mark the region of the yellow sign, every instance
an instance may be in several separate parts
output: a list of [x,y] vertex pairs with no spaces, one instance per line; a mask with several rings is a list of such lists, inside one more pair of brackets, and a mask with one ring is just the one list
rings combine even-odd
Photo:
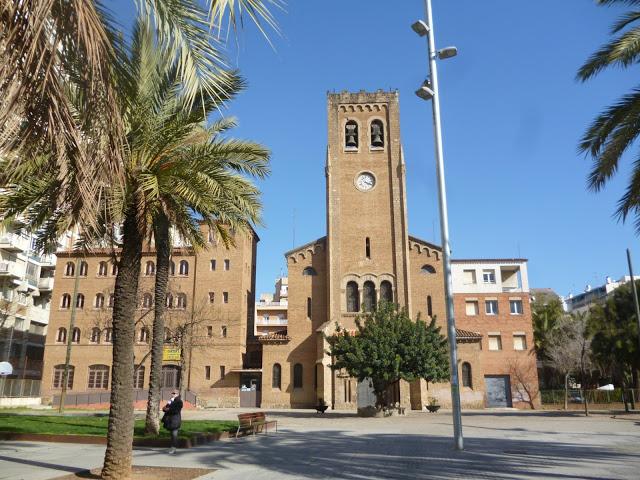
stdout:
[[166,347],[166,345],[163,349],[163,361],[179,361],[181,356],[181,349],[176,347]]

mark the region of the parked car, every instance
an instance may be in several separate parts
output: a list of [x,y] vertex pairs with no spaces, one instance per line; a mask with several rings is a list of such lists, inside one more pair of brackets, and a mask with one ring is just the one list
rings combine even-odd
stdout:
[[583,403],[583,399],[580,391],[571,391],[570,390],[568,399],[570,403]]

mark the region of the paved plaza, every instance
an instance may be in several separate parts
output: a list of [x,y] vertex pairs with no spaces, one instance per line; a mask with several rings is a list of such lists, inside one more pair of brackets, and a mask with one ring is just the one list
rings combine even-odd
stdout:
[[[504,411],[467,412],[463,415],[465,452],[453,451],[451,416],[447,411],[434,414],[411,412],[407,416],[376,419],[359,418],[351,413],[331,413],[321,416],[307,410],[268,411],[268,416],[279,421],[279,433],[214,442],[204,446],[179,451],[175,456],[168,456],[162,448],[136,448],[134,460],[135,465],[214,468],[215,472],[201,478],[223,479],[376,479],[527,478],[640,479],[640,415],[595,414],[587,418],[576,413]],[[0,479],[42,480],[101,465],[105,446],[20,442],[0,442]],[[236,419],[240,409],[186,412],[186,418]]]

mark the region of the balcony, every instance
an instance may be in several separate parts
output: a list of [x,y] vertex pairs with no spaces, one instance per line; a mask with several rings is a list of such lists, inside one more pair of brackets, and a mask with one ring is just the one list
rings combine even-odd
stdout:
[[12,252],[20,252],[25,251],[28,247],[28,240],[18,235],[13,234],[9,233],[5,233],[0,236],[0,249]]
[[7,276],[11,277],[20,278],[22,273],[18,267],[14,262],[0,262],[0,276]]
[[256,319],[256,324],[262,326],[275,325],[273,326],[280,325],[284,325],[284,326],[288,325],[288,319],[274,318],[265,319],[260,317]]
[[502,288],[502,292],[505,293],[521,293],[522,291],[523,290],[519,287],[514,287],[506,286],[508,287],[503,286]]
[[49,277],[45,278],[39,278],[37,285],[37,288],[41,291],[50,291],[53,289],[54,279],[55,278]]
[[285,309],[289,306],[288,305],[287,301],[273,301],[269,302],[263,301],[261,301],[256,304],[257,309],[264,308],[281,308]]
[[50,311],[49,309],[45,309],[38,307],[33,307],[33,306],[28,309],[27,314],[28,318],[32,321],[37,322],[41,324],[48,324]]

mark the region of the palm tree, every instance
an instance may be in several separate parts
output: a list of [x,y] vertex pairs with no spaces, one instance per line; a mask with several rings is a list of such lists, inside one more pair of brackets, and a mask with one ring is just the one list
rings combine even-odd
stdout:
[[[594,191],[600,191],[615,174],[618,169],[623,155],[635,141],[640,133],[640,87],[636,87],[596,117],[582,138],[579,146],[580,150],[592,158],[593,166],[588,178],[588,188]],[[640,23],[640,9],[628,12],[612,25],[611,34],[616,36],[592,55],[578,71],[577,78],[581,81],[587,81],[609,67],[616,66],[625,68],[637,63],[640,56]],[[632,174],[624,195],[619,199],[616,216],[624,222],[631,213],[635,217],[634,221],[636,232],[640,234],[640,162],[635,161]],[[623,4],[640,8],[640,0],[598,0],[597,4],[604,5]]]

